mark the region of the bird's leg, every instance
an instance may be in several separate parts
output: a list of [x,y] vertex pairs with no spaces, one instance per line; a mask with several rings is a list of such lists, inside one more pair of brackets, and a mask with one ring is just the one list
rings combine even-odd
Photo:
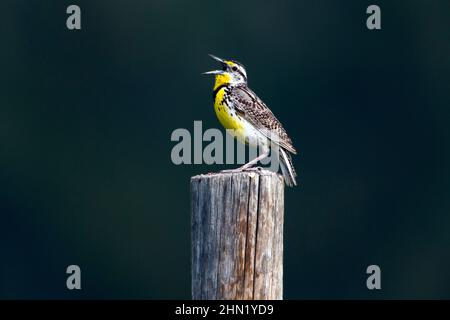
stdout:
[[267,151],[260,155],[256,158],[250,161],[239,168],[237,169],[241,169],[243,171],[252,167],[259,161],[263,160],[265,158],[269,155],[269,152]]
[[[223,170],[220,172],[225,173],[229,173],[247,171],[252,170],[251,166],[252,167],[259,161],[265,158],[269,155],[269,151],[267,151],[242,166],[238,168],[234,169]],[[256,168],[257,170],[259,169],[257,168]]]

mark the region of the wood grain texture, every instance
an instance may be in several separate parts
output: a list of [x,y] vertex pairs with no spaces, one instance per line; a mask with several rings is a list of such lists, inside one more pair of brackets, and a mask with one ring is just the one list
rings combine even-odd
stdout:
[[222,173],[196,176],[191,178],[191,225],[192,247],[192,299],[209,299],[232,300],[236,299],[255,300],[282,299],[283,271],[283,234],[284,212],[284,183],[282,177],[270,171],[263,170],[256,172]]

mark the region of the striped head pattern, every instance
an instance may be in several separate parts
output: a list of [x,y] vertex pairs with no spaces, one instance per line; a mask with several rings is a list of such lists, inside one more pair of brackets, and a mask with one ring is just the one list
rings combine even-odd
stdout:
[[232,86],[242,84],[247,84],[247,74],[245,69],[243,65],[237,61],[231,60],[226,60],[222,59],[210,54],[212,58],[221,63],[222,69],[220,70],[215,70],[203,73],[206,74],[212,74],[216,76],[216,80],[215,87],[226,85],[230,85]]

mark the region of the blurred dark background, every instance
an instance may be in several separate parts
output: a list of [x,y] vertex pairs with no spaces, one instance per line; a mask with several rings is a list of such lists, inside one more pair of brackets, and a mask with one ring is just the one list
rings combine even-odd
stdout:
[[[202,1],[37,1],[11,0],[1,2],[0,151],[0,298],[190,298],[190,245],[189,180],[192,175],[222,169],[226,166],[188,165],[176,166],[171,163],[171,132],[177,128],[193,129],[193,120],[203,120],[203,128],[219,127],[211,102],[212,78],[199,74],[218,66],[206,53],[241,61],[247,68],[250,84],[286,127],[301,155],[294,158],[301,186],[286,190],[284,298],[450,298],[450,1],[440,1]],[[369,291],[366,287],[366,267],[372,263],[382,267],[382,291]],[[77,263],[82,269],[82,291],[66,290],[66,266]],[[369,31],[366,27],[366,7],[372,3],[381,6],[383,30]],[[66,27],[66,9],[72,3],[82,7],[82,31],[69,31]]]

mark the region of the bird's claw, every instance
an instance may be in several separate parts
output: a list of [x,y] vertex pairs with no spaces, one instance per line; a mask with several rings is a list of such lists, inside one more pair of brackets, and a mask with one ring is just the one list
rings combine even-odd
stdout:
[[251,167],[245,168],[239,167],[241,168],[231,169],[222,170],[219,172],[224,173],[237,173],[241,172],[248,171],[254,172],[263,170],[263,168],[261,167]]

